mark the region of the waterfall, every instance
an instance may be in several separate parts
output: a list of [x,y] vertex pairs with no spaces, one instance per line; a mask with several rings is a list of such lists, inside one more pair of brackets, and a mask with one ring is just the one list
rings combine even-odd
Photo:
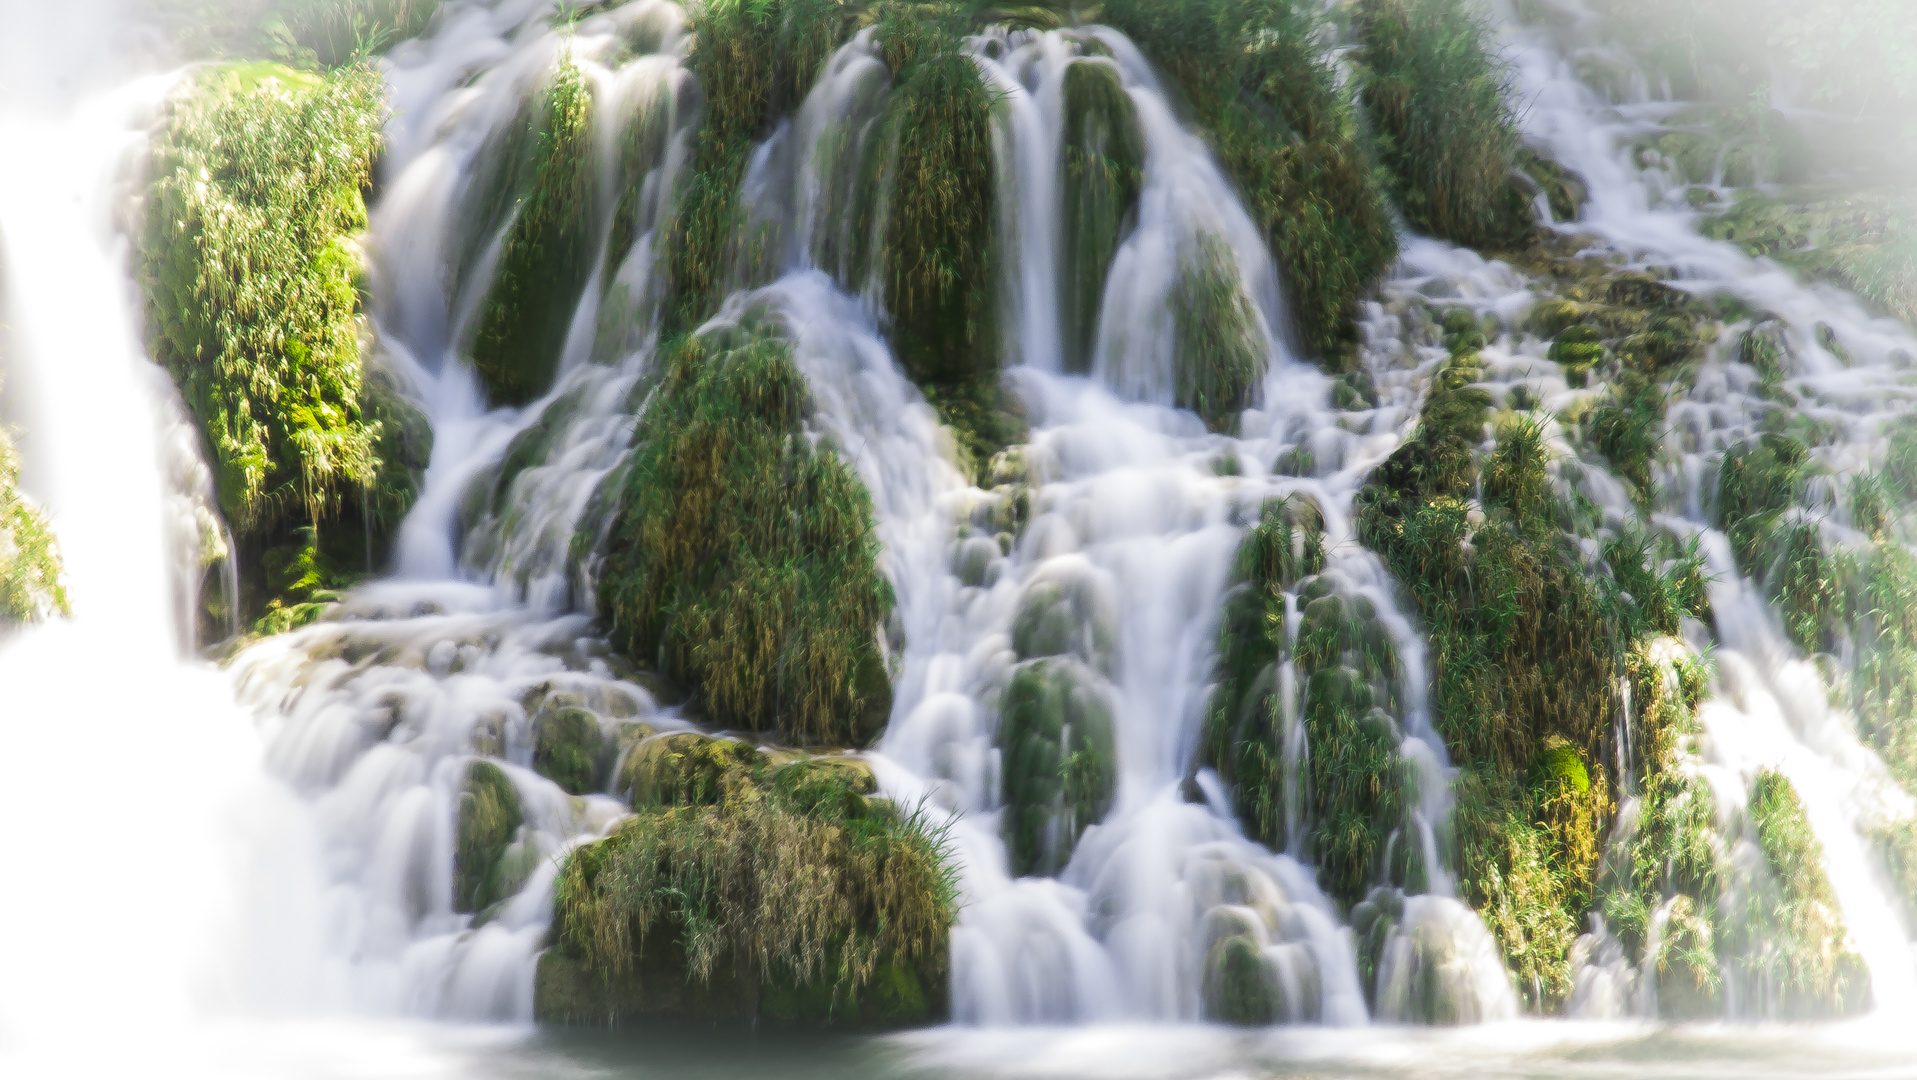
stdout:
[[[972,473],[892,350],[883,270],[860,257],[894,167],[880,120],[894,87],[870,28],[838,47],[794,113],[753,148],[739,199],[751,253],[717,269],[724,304],[701,331],[771,327],[787,341],[814,397],[806,437],[840,453],[872,495],[884,574],[895,594],[893,712],[868,760],[884,795],[944,828],[962,894],[950,961],[952,1020],[979,1027],[1205,1021],[1222,954],[1246,950],[1279,1022],[1322,1026],[1516,1019],[1522,1006],[1491,932],[1461,894],[1447,841],[1456,769],[1432,715],[1433,659],[1402,584],[1358,538],[1359,489],[1410,434],[1447,353],[1431,312],[1454,307],[1500,329],[1482,350],[1483,388],[1511,409],[1563,409],[1582,398],[1521,325],[1546,288],[1506,262],[1406,232],[1400,261],[1361,312],[1359,362],[1376,400],[1357,403],[1299,349],[1278,265],[1214,151],[1136,44],[1108,26],[977,33],[963,47],[991,93],[1001,271],[992,334],[1030,430],[1023,443]],[[60,806],[60,827],[28,831],[23,865],[74,867],[74,836],[109,846],[118,878],[192,882],[134,921],[113,889],[9,890],[0,925],[0,985],[0,1041],[86,1037],[60,1000],[140,1016],[156,1030],[214,1005],[527,1023],[564,859],[618,827],[631,809],[616,792],[569,793],[534,768],[534,716],[552,703],[589,710],[609,744],[639,720],[660,733],[698,729],[656,682],[609,646],[594,604],[615,492],[656,375],[663,246],[703,108],[686,14],[670,0],[636,0],[555,25],[547,0],[470,0],[380,61],[392,107],[368,239],[370,363],[393,375],[432,423],[433,457],[386,574],[353,590],[321,621],[249,644],[222,670],[193,659],[196,597],[226,538],[193,426],[165,374],[142,354],[124,221],[152,117],[175,77],[137,81],[53,123],[0,113],[0,137],[46,168],[0,173],[0,270],[33,494],[50,509],[66,559],[76,617],[0,640],[11,749],[0,772],[0,807],[27,821]],[[1688,621],[1671,655],[1712,652],[1716,670],[1687,766],[1714,792],[1729,860],[1761,860],[1738,823],[1762,774],[1781,773],[1796,791],[1881,1016],[1917,1002],[1917,963],[1869,831],[1917,808],[1826,690],[1835,660],[1803,655],[1710,518],[1713,460],[1760,433],[1757,394],[1727,335],[1671,404],[1652,526],[1698,543],[1708,562],[1713,625]],[[1540,0],[1564,17],[1554,32],[1496,11],[1526,141],[1583,178],[1590,196],[1580,218],[1549,227],[1696,296],[1729,296],[1780,327],[1801,407],[1841,434],[1811,452],[1838,477],[1871,467],[1890,419],[1910,410],[1911,330],[1700,232],[1685,185],[1635,148],[1672,110],[1639,74],[1642,100],[1606,101],[1576,74],[1589,53],[1628,69],[1577,0]],[[1363,922],[1322,886],[1307,829],[1309,670],[1279,662],[1288,785],[1283,844],[1250,837],[1201,749],[1238,548],[1270,506],[1308,507],[1322,523],[1323,569],[1286,589],[1284,639],[1299,641],[1309,604],[1328,596],[1358,612],[1393,661],[1375,677],[1382,723],[1413,790]],[[547,389],[523,405],[490,406],[472,345],[514,221],[487,209],[492,169],[541,84],[560,63],[576,66],[593,98],[592,259]],[[1010,844],[1001,726],[1019,678],[1055,679],[1108,718],[1116,768],[1109,808],[1093,823],[1047,823],[1036,865]],[[1142,134],[1137,212],[1110,254],[1092,325],[1080,325],[1067,223],[1068,81],[1091,67],[1123,93]],[[1179,289],[1194,265],[1217,273],[1262,373],[1237,422],[1219,431],[1178,402]],[[524,810],[507,852],[515,889],[481,911],[461,911],[453,880],[461,799],[475,761],[496,766]],[[1657,1017],[1656,987],[1596,918],[1578,947],[1574,1017]],[[1555,484],[1590,501],[1612,528],[1640,520],[1631,493],[1556,421],[1545,426]],[[108,744],[88,785],[137,794],[135,808],[68,798],[78,731]],[[1069,612],[1070,647],[1035,654],[1020,641],[1053,608]],[[1761,979],[1726,994],[1731,1017],[1771,1017]],[[87,692],[105,656],[139,696]],[[78,955],[23,928],[86,927]],[[85,972],[130,968],[141,976],[103,990]]]

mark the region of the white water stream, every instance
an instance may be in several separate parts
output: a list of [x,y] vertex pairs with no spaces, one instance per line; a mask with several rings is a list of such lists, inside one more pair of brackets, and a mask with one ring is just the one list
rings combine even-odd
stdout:
[[[428,39],[400,46],[385,65],[395,107],[371,233],[380,360],[408,381],[435,428],[426,493],[404,526],[394,576],[357,589],[334,619],[255,645],[223,673],[187,658],[182,582],[196,582],[206,480],[163,374],[141,356],[119,217],[162,79],[91,99],[78,114],[8,111],[4,142],[45,167],[0,170],[0,225],[12,368],[22,369],[29,480],[61,537],[76,617],[0,641],[8,754],[0,761],[0,811],[49,826],[19,831],[39,885],[0,892],[0,1046],[24,1059],[83,1038],[87,1017],[126,1016],[160,1033],[211,1007],[525,1021],[558,858],[625,812],[612,796],[569,797],[530,769],[529,699],[575,692],[604,718],[679,725],[609,654],[592,628],[590,568],[571,556],[575,531],[599,527],[594,492],[630,442],[629,392],[645,372],[650,233],[685,154],[686,116],[673,112],[633,254],[589,283],[552,393],[524,409],[489,410],[459,344],[485,283],[453,274],[468,187],[489,141],[563,49],[589,74],[602,146],[654,95],[683,96],[681,16],[666,0],[640,0],[555,33],[539,0],[451,3]],[[1371,1020],[1348,932],[1304,863],[1247,840],[1202,774],[1205,802],[1185,795],[1233,551],[1267,497],[1299,493],[1324,510],[1332,580],[1377,606],[1400,659],[1397,719],[1424,784],[1413,830],[1424,849],[1448,808],[1445,755],[1425,707],[1424,648],[1377,559],[1352,539],[1350,505],[1367,472],[1400,443],[1443,351],[1418,299],[1515,319],[1534,298],[1512,270],[1417,238],[1364,324],[1377,408],[1337,412],[1329,378],[1286,351],[1276,269],[1200,139],[1180,126],[1148,66],[1122,36],[1100,29],[977,39],[977,62],[1006,100],[997,135],[1006,236],[1018,237],[1002,338],[1030,418],[1031,518],[1010,553],[971,529],[1006,493],[974,490],[945,459],[935,418],[886,351],[873,282],[845,280],[850,171],[818,148],[876,116],[887,78],[863,38],[844,48],[798,114],[754,162],[746,208],[788,236],[771,284],[733,294],[719,320],[768,317],[786,325],[828,431],[871,487],[906,642],[892,725],[872,758],[888,794],[950,811],[966,903],[952,942],[953,1016],[964,1025],[1198,1020],[1205,953],[1220,925],[1251,929],[1287,993],[1287,1019],[1346,1026]],[[1516,28],[1505,31],[1529,137],[1587,180],[1593,197],[1578,227],[1634,261],[1678,269],[1685,287],[1728,290],[1788,320],[1804,397],[1851,434],[1827,452],[1838,469],[1868,465],[1882,416],[1908,402],[1894,353],[1917,353],[1909,331],[1696,234],[1680,195],[1628,147],[1666,106],[1610,106],[1573,77],[1566,44]],[[1735,569],[1718,564],[1719,694],[1703,712],[1714,775],[1732,785],[1780,768],[1803,798],[1881,1010],[1893,1016],[1917,1000],[1911,953],[1859,829],[1913,810]],[[1120,773],[1114,806],[1055,878],[1012,878],[999,832],[995,704],[1016,662],[1009,631],[1025,590],[1050,581],[1093,595],[1114,647],[1100,681],[1114,706]],[[1091,377],[1062,375],[1056,236],[1063,66],[1093,37],[1109,50],[1146,131],[1140,221],[1116,257]],[[1200,232],[1225,238],[1259,322],[1270,370],[1235,439],[1172,407],[1168,291]],[[476,747],[504,761],[527,809],[520,843],[538,865],[520,896],[482,926],[451,908],[452,833],[459,786]],[[1432,895],[1412,898],[1379,986],[1380,1019],[1398,1017],[1413,963],[1435,962],[1464,1016],[1512,1017],[1517,1002],[1487,933],[1450,891],[1435,857]],[[1710,459],[1754,424],[1748,383],[1720,343],[1695,390],[1673,404],[1665,524],[1699,530]],[[511,482],[507,513],[462,516],[468,492],[553,402],[575,403],[545,458]],[[1523,384],[1551,408],[1573,399],[1538,341],[1504,336],[1484,352],[1496,392]],[[1620,517],[1632,512],[1622,489],[1592,468],[1585,492]],[[617,45],[643,23],[658,52],[627,59]],[[1815,324],[1833,326],[1852,358],[1844,365],[1817,343]],[[1588,1005],[1603,1016],[1631,1013],[1623,991]],[[1314,461],[1307,477],[1275,471],[1298,448]],[[1216,474],[1227,453],[1243,475]]]

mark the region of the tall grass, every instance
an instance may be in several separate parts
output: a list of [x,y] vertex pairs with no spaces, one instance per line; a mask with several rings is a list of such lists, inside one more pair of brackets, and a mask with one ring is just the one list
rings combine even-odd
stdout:
[[785,341],[741,329],[673,340],[660,349],[660,381],[645,403],[601,580],[601,610],[609,619],[614,645],[697,693],[696,705],[714,724],[771,732],[799,744],[862,745],[882,728],[890,709],[889,679],[875,634],[892,605],[891,589],[879,572],[871,498],[851,468],[826,444],[814,446],[804,430],[811,396]]

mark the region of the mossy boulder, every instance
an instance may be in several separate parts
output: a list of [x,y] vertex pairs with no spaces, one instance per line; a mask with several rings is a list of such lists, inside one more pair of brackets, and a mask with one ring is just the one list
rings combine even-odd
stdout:
[[724,783],[729,777],[753,780],[766,764],[763,755],[748,743],[690,732],[677,732],[643,738],[627,749],[615,789],[626,794],[634,809],[659,806],[718,805],[725,797]]
[[1105,287],[1117,249],[1135,225],[1143,178],[1144,140],[1134,106],[1116,65],[1107,59],[1087,57],[1072,62],[1066,69],[1062,88],[1065,131],[1061,210],[1064,228],[1060,259],[1061,335],[1065,351],[1063,366],[1067,372],[1089,373],[1096,344]]
[[1012,626],[1012,647],[1021,660],[1072,655],[1107,676],[1116,670],[1118,643],[1118,600],[1109,576],[1082,559],[1066,558],[1047,565],[1030,579],[1021,598]]
[[600,789],[600,778],[605,749],[605,740],[598,716],[590,710],[575,706],[560,706],[541,711],[532,721],[533,753],[533,769],[572,795],[582,795]]
[[543,394],[552,384],[595,251],[597,160],[591,87],[579,66],[564,60],[539,96],[532,140],[514,139],[500,152],[525,154],[524,161],[510,163],[512,199],[506,213],[509,221],[489,290],[481,307],[468,352],[494,404],[521,405]]
[[878,634],[893,604],[890,586],[880,574],[871,500],[860,479],[826,439],[815,444],[805,431],[812,404],[809,389],[784,339],[740,328],[669,342],[660,351],[661,378],[642,414],[600,578],[600,610],[609,617],[613,646],[694,693],[692,708],[715,725],[772,733],[790,744],[863,746],[882,730],[891,708],[890,674]]
[[941,832],[873,794],[869,771],[843,760],[742,754],[712,739],[708,755],[685,743],[683,757],[715,768],[721,755],[733,761],[712,784],[723,793],[716,802],[647,803],[610,837],[577,848],[568,857],[557,887],[552,945],[539,960],[534,993],[535,1017],[544,1022],[605,1024],[659,1018],[881,1028],[933,1022],[945,1016],[948,933],[956,916],[956,886]]
[[1257,938],[1246,932],[1219,939],[1208,951],[1205,960],[1204,1002],[1207,1016],[1225,1023],[1248,1027],[1265,1027],[1284,1019],[1283,999]]
[[475,760],[468,768],[458,799],[455,832],[453,883],[453,911],[464,913],[476,913],[517,892],[525,879],[509,855],[525,819],[516,787],[501,768],[489,761]]
[[1101,678],[1072,658],[1056,657],[1025,663],[1016,670],[1003,695],[997,744],[1001,752],[1004,828],[1012,872],[1016,875],[1052,875],[1064,868],[1083,829],[1103,818],[1115,796],[1117,768],[1112,699]]

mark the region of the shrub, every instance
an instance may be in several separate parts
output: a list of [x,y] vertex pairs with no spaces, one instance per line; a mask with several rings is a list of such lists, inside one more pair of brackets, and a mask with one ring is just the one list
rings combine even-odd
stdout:
[[54,536],[43,514],[18,491],[19,467],[14,445],[4,430],[0,430],[0,625],[37,621],[52,615],[70,613],[62,580],[62,567]]

